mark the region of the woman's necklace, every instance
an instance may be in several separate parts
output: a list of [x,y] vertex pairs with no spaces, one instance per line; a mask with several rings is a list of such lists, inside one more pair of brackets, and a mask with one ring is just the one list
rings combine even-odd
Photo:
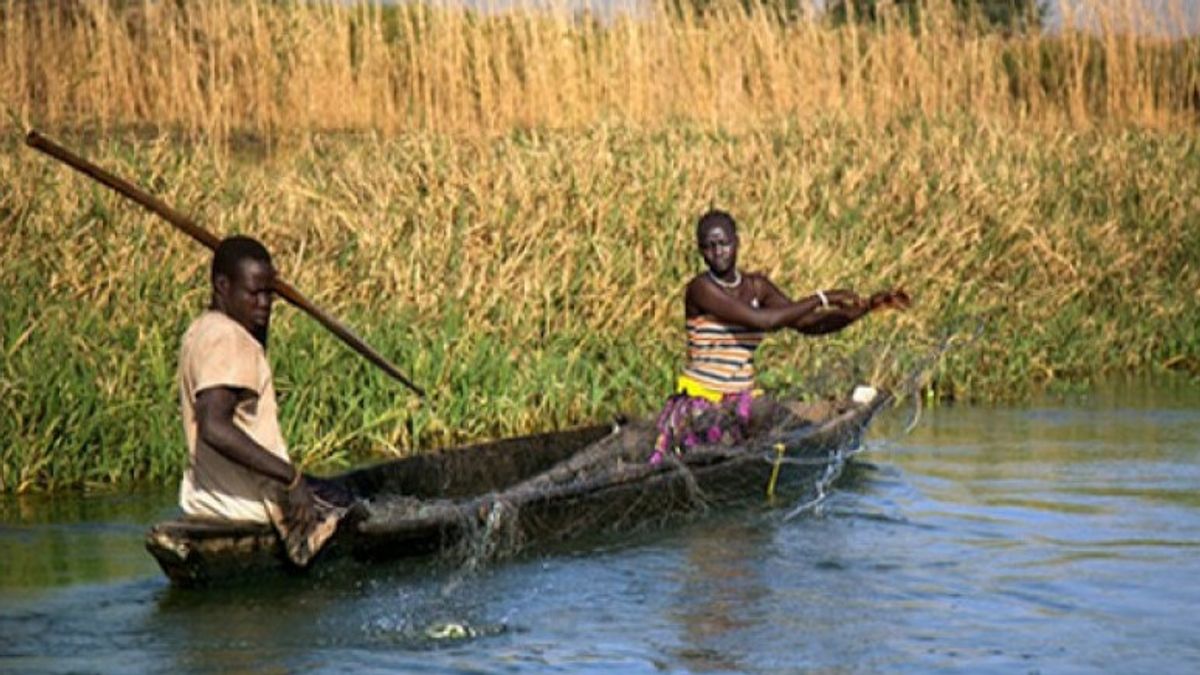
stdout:
[[732,282],[727,282],[721,279],[710,270],[708,274],[713,281],[719,286],[726,289],[733,289],[739,287],[742,281],[742,277],[739,270],[735,269],[734,271],[735,277]]

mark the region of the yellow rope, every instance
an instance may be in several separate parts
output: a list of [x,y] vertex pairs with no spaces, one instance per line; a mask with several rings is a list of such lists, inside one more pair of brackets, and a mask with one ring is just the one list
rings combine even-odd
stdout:
[[777,443],[774,447],[776,455],[766,493],[768,500],[774,500],[775,487],[786,449],[783,443]]

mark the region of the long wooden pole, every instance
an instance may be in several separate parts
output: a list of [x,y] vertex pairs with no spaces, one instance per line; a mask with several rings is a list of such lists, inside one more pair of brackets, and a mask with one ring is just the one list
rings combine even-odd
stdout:
[[[170,207],[162,201],[129,182],[110,173],[52,141],[35,131],[30,131],[26,138],[26,144],[62,162],[122,195],[161,217],[173,226],[208,248],[215,251],[220,239]],[[315,319],[355,351],[396,379],[422,398],[426,393],[402,374],[396,367],[343,324],[304,297],[299,291],[278,276],[274,283],[274,289],[277,294]]]

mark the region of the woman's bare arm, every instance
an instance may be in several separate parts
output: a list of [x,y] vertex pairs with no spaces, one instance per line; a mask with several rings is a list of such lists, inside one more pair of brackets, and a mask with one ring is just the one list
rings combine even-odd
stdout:
[[705,275],[700,275],[688,284],[686,295],[687,305],[697,313],[708,314],[726,322],[767,331],[775,330],[786,327],[812,311],[819,305],[819,301],[808,300],[775,307],[753,307],[748,303],[725,292]]

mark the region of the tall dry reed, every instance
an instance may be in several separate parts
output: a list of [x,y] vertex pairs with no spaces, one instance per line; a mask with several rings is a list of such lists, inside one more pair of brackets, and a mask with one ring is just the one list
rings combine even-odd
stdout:
[[[698,266],[689,232],[697,215],[714,204],[732,211],[744,225],[744,262],[798,294],[820,287],[904,285],[918,300],[910,313],[876,318],[820,342],[782,334],[763,347],[762,382],[772,389],[814,395],[838,393],[853,381],[897,383],[948,337],[962,346],[921,372],[920,386],[937,397],[1015,398],[1046,382],[1074,382],[1125,369],[1200,369],[1199,190],[1200,150],[1195,133],[1198,42],[1129,32],[1115,18],[1094,32],[1011,35],[974,31],[937,3],[913,27],[892,16],[881,27],[835,26],[816,19],[787,23],[731,2],[702,17],[653,8],[594,20],[564,11],[471,12],[450,7],[243,0],[43,3],[0,0],[0,371],[0,492],[177,478],[183,458],[173,373],[179,336],[207,299],[206,254],[156,220],[18,144],[28,125],[59,131],[99,163],[142,184],[219,234],[246,232],[266,240],[286,277],[353,325],[435,395],[422,406],[297,314],[281,308],[271,344],[288,440],[304,466],[342,466],[360,459],[655,410],[683,356],[678,290]],[[245,138],[288,144],[289,151],[239,157],[261,147]],[[179,144],[178,132],[215,144]]]
[[687,3],[647,1],[635,10],[604,15],[569,9],[566,2],[511,9],[471,11],[454,2],[393,4],[248,0],[169,2],[114,0],[33,3],[25,0],[0,0],[0,103],[25,126],[108,130],[132,126],[176,130],[220,140],[241,132],[269,138],[329,130],[503,132],[513,128],[580,128],[602,123],[657,127],[679,122],[736,130],[783,118],[809,119],[833,111],[862,122],[882,123],[899,115],[968,114],[990,119],[1067,122],[1077,125],[1112,122],[1154,126],[1195,123],[1200,87],[1200,40],[1172,37],[1168,13],[1162,26],[1142,17],[1133,3],[1072,2],[1060,9],[1068,26],[1080,23],[1093,29],[1007,35],[964,24],[948,0],[928,0],[916,24],[886,10],[879,25],[834,25],[819,16],[781,22],[771,4],[719,0],[702,16],[673,9]]

